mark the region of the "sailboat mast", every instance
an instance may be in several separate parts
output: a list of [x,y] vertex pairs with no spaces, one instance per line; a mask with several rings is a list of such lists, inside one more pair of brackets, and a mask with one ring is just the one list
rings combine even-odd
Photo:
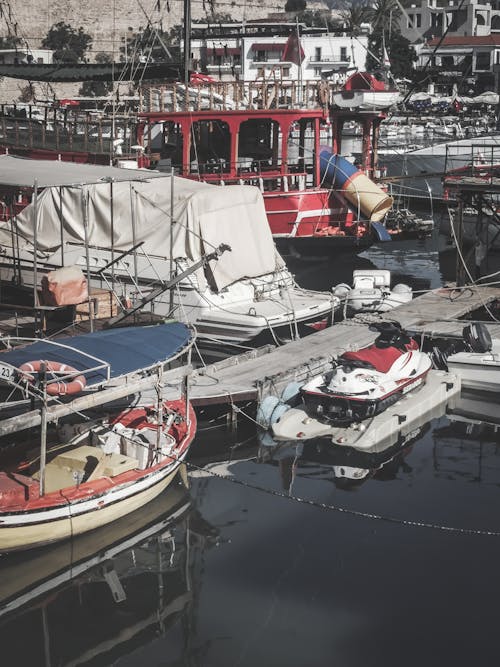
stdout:
[[187,97],[187,88],[189,83],[189,79],[191,66],[191,57],[190,59],[191,51],[191,0],[184,0],[184,32],[183,36],[184,44],[184,83],[186,87],[186,99]]

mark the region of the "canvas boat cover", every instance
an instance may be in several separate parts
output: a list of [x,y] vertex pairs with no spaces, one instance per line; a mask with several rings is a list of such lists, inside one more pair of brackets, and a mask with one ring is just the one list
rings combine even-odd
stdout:
[[144,181],[165,176],[159,172],[136,169],[132,170],[115,167],[99,165],[81,164],[56,160],[35,160],[21,157],[6,155],[0,155],[0,185],[13,188],[18,187],[33,188],[36,180],[37,187],[42,188],[53,186],[73,186],[111,181],[134,181],[139,180]]
[[[0,352],[0,364],[5,363],[18,368],[24,363],[38,360],[59,362],[70,366],[80,371],[86,371],[100,365],[99,361],[109,365],[110,378],[114,378],[156,365],[174,357],[187,347],[193,336],[192,330],[180,322],[169,322],[164,324],[140,327],[128,327],[112,329],[59,339],[52,342],[41,340],[11,350]],[[101,384],[107,380],[107,369],[103,368],[86,374],[87,386]],[[85,354],[92,355],[90,359]]]
[[[257,187],[236,185],[217,186],[174,176],[172,201],[171,175],[142,181],[132,180],[117,182],[89,182],[83,179],[81,184],[45,188],[38,196],[36,211],[33,202],[17,216],[14,229],[20,240],[20,249],[32,253],[35,239],[34,220],[36,213],[36,240],[38,253],[47,260],[60,248],[62,235],[65,244],[84,246],[86,235],[90,246],[117,252],[128,252],[135,244],[142,243],[141,249],[151,258],[169,260],[172,256],[192,264],[222,244],[228,244],[232,249],[210,264],[211,280],[218,291],[243,278],[252,278],[273,272],[285,264],[275,248],[269,226],[261,192]],[[10,222],[0,223],[0,247],[11,248],[13,235]],[[204,274],[201,269],[197,275],[201,288],[206,284]],[[52,163],[44,162],[48,169]]]

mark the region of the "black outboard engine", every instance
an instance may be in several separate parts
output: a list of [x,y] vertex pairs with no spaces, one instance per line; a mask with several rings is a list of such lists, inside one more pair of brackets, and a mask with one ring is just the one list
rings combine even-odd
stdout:
[[481,323],[472,323],[464,328],[462,333],[464,340],[473,352],[485,353],[491,351],[492,347],[492,341],[491,336],[485,324]]

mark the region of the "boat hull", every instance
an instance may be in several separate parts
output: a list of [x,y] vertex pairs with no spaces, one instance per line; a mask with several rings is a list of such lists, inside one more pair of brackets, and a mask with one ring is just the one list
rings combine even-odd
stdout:
[[380,91],[358,90],[342,90],[332,95],[332,103],[340,108],[354,108],[364,110],[385,109],[397,103],[402,97],[398,91]]
[[[90,502],[87,510],[80,514],[72,515],[73,506],[69,504],[61,508],[60,517],[50,518],[54,513],[53,509],[42,510],[37,513],[35,522],[29,524],[25,523],[9,526],[4,523],[0,525],[0,552],[29,549],[47,545],[56,542],[99,528],[116,520],[138,509],[152,500],[165,490],[174,479],[178,471],[178,465],[175,468],[139,492],[131,493],[121,500],[116,501],[106,506],[101,506],[102,498],[97,498]],[[2,517],[3,522],[9,517]]]
[[500,355],[489,353],[471,353],[463,352],[448,357],[447,361],[447,365],[450,371],[460,376],[462,384],[464,388],[490,392],[498,392],[500,388]]

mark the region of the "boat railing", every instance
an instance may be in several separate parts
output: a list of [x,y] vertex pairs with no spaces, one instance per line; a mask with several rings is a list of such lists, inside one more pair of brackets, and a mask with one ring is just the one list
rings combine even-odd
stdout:
[[27,118],[17,118],[6,115],[0,115],[0,140],[3,146],[30,149],[46,149],[54,151],[77,153],[82,152],[113,155],[133,154],[132,146],[135,145],[136,125],[135,121],[130,118],[113,120],[111,117],[93,120],[81,115],[71,116],[64,120],[38,120]]
[[287,80],[261,79],[254,81],[223,81],[205,82],[188,86],[187,92],[184,84],[176,83],[143,86],[141,90],[140,105],[140,112],[162,112],[220,110],[231,110],[288,108],[313,109],[324,108],[332,101],[331,95],[341,87],[331,82],[314,80]]
[[498,180],[500,177],[500,144],[496,145],[488,144],[478,142],[470,145],[466,157],[467,163],[464,165],[464,155],[456,152],[454,145],[446,147],[445,166],[445,177],[447,181],[457,180],[465,178],[472,178],[479,179],[486,184],[492,184],[494,179]]
[[[62,351],[66,350],[81,357],[82,363],[88,365],[83,369],[78,369],[79,374],[86,376],[90,376],[98,372],[104,372],[105,378],[102,382],[109,382],[111,375],[111,371],[110,364],[95,356],[81,350],[73,346],[49,339],[43,339],[26,337],[2,336],[0,339],[0,343],[6,350],[10,350],[30,344],[42,342],[54,347],[55,350]],[[9,376],[6,370],[5,376],[0,371],[0,379],[7,379],[13,375],[13,372],[18,373],[19,369],[14,367],[0,359],[0,370],[5,367],[11,372]],[[66,373],[58,373],[58,379],[62,381],[74,376],[74,371]],[[89,361],[95,365],[88,366]]]

